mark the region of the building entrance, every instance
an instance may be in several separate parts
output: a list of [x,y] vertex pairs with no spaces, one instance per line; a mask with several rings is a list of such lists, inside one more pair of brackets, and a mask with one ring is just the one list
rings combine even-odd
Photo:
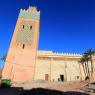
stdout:
[[64,81],[64,75],[60,75],[60,80],[63,81]]
[[49,75],[47,74],[45,74],[45,80],[48,81],[49,79]]

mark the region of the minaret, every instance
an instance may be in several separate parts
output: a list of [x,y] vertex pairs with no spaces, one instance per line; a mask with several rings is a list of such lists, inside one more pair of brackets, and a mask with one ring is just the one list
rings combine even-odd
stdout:
[[36,7],[30,7],[26,10],[22,10],[21,8],[20,12],[17,22],[14,32],[10,46],[7,56],[5,64],[3,70],[2,75],[3,79],[11,79],[12,81],[19,82],[25,82],[32,81],[34,80],[35,72],[35,66],[37,54],[38,44],[40,23],[40,11],[37,11]]

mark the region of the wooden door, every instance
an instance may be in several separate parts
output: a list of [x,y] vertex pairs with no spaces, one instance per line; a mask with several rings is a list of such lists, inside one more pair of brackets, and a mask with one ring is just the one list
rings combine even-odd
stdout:
[[48,81],[49,79],[49,75],[47,74],[45,74],[45,80]]

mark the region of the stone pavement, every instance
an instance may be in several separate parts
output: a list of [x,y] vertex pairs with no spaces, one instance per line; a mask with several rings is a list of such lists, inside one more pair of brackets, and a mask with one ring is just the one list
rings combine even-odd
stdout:
[[0,95],[95,95],[95,84],[91,84],[88,86],[86,82],[37,82],[33,83],[29,83],[21,84],[14,83],[11,88],[0,88]]
[[95,84],[90,84],[88,85],[87,85],[82,88],[78,89],[78,91],[82,92],[86,93],[85,92],[91,95],[95,95]]

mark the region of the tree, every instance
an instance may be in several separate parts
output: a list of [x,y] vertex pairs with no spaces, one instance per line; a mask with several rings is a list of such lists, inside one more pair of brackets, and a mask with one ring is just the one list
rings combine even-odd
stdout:
[[85,62],[85,66],[88,78],[89,77],[90,77],[89,64],[88,63],[89,59],[87,55],[84,54],[83,57]]
[[86,75],[86,69],[84,63],[85,63],[85,59],[82,57],[80,60],[80,62],[82,65],[84,71],[85,77]]
[[93,59],[92,59],[95,54],[95,50],[90,48],[91,49],[88,49],[85,53],[86,56],[88,56],[89,60],[91,63],[91,76],[93,79]]
[[3,57],[2,55],[1,60],[5,62],[6,60],[7,54],[3,55]]
[[89,67],[88,63],[89,59],[88,56],[83,54],[82,58],[80,60],[81,65],[82,64],[85,76],[85,78],[90,76]]
[[[5,62],[6,60],[7,54],[6,54],[4,55],[0,58],[0,60],[1,60]],[[2,70],[1,68],[0,75],[0,79],[2,76]]]

